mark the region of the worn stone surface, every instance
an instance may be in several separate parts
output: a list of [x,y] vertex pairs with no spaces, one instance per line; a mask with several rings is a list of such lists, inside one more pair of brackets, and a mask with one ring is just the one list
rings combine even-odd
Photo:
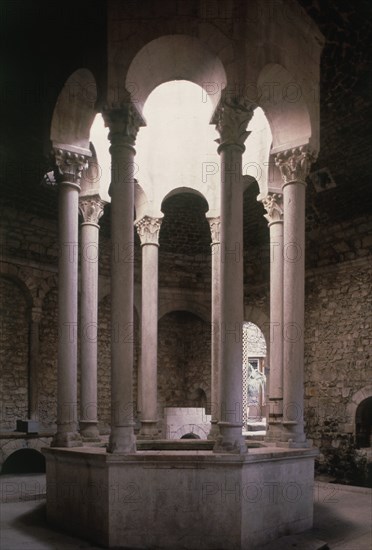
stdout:
[[28,310],[25,298],[21,290],[11,279],[0,278],[0,301],[1,321],[0,340],[1,378],[0,391],[1,413],[0,425],[2,429],[16,430],[16,419],[27,419],[28,407]]
[[158,367],[158,387],[159,417],[163,418],[163,407],[194,407],[207,406],[207,413],[210,408],[211,369],[210,364],[210,324],[188,312],[178,311],[166,315],[159,322]]

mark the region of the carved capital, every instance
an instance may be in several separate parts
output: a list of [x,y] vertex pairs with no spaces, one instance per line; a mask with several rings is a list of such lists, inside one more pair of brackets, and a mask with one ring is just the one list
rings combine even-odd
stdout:
[[283,221],[283,198],[282,194],[278,193],[269,193],[263,200],[262,198],[262,203],[267,212],[264,216],[269,223],[269,224],[275,222]]
[[212,122],[215,126],[221,137],[215,141],[219,144],[219,148],[231,145],[236,145],[244,150],[244,142],[250,133],[246,128],[253,115],[255,105],[247,99],[241,96],[235,96],[224,93],[212,117]]
[[76,152],[56,147],[53,150],[55,165],[56,167],[54,172],[56,181],[59,182],[68,182],[79,185],[82,172],[88,165],[88,159],[90,155]]
[[208,218],[208,220],[210,227],[212,243],[210,244],[219,244],[220,242],[220,226],[221,222],[220,221],[220,217],[217,217],[213,218]]
[[142,246],[146,244],[152,244],[159,245],[159,233],[162,221],[162,219],[158,218],[153,218],[149,216],[145,216],[135,223],[136,229],[141,241]]
[[89,197],[79,198],[79,209],[83,217],[84,223],[89,223],[97,225],[104,212],[104,207],[106,202],[102,200],[97,196],[93,196]]
[[311,165],[315,160],[315,155],[309,150],[308,146],[297,147],[277,154],[275,158],[275,164],[279,168],[284,183],[288,183],[294,181],[300,181],[305,182],[306,178],[309,173]]
[[115,104],[110,107],[106,106],[102,112],[106,127],[109,127],[110,131],[108,137],[112,144],[113,145],[121,143],[134,146],[139,128],[146,125],[145,120],[133,104],[129,101],[119,104]]

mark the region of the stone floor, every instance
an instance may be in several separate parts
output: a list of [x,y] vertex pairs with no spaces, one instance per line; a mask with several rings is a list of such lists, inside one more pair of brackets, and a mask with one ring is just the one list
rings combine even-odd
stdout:
[[[263,547],[262,550],[319,550],[328,548],[332,550],[370,550],[372,546],[372,490],[368,489],[331,484],[317,481],[315,485],[314,498],[314,529],[302,535],[283,538]],[[45,475],[26,475],[17,477],[0,476],[1,514],[0,550],[57,550],[98,549],[98,547],[76,538],[51,529],[47,525],[45,519]]]

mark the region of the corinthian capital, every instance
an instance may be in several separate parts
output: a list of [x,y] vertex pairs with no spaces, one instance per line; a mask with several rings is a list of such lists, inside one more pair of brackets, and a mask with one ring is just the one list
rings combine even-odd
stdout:
[[314,154],[309,150],[308,146],[301,146],[277,154],[275,158],[275,164],[279,168],[284,184],[293,181],[300,181],[305,182],[306,178],[309,173],[312,162],[314,162],[315,158]]
[[269,224],[275,222],[283,221],[283,198],[282,194],[278,193],[269,193],[263,200],[262,198],[262,203],[267,212],[264,216],[269,223]]
[[159,233],[162,221],[162,219],[158,218],[153,218],[149,216],[145,216],[135,223],[136,229],[141,241],[141,245],[152,244],[159,245]]
[[220,147],[231,145],[237,145],[244,150],[244,142],[250,133],[246,128],[253,115],[254,105],[247,99],[241,96],[234,96],[224,93],[213,115],[212,121],[220,135],[220,138],[216,140]]
[[219,244],[220,242],[220,217],[216,217],[214,218],[208,218],[208,220],[210,227],[212,243],[210,244]]
[[98,225],[99,220],[102,216],[106,202],[102,200],[97,196],[93,196],[91,197],[84,197],[79,200],[79,209],[83,217],[84,223],[89,223]]
[[135,143],[138,131],[141,126],[145,126],[145,120],[133,104],[129,101],[118,104],[114,104],[109,107],[107,106],[103,109],[102,114],[105,122],[105,126],[109,127],[110,131],[108,137],[112,144],[119,142],[123,142],[133,146]]
[[56,146],[53,151],[56,169],[55,172],[56,181],[65,181],[79,185],[82,172],[88,165],[88,159],[91,155],[90,151],[86,150],[81,150],[85,152],[74,151]]

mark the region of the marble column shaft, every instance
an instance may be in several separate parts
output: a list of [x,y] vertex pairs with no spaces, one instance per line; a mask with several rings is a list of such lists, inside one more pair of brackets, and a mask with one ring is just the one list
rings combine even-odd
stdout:
[[61,149],[55,149],[55,156],[58,174],[57,178],[59,195],[58,203],[59,207],[59,254],[58,277],[58,329],[59,333],[58,348],[57,383],[57,430],[52,446],[71,447],[79,445],[81,440],[77,430],[77,369],[78,271],[78,205],[81,173],[86,164],[88,156]]
[[81,225],[81,332],[81,369],[80,392],[80,432],[84,439],[94,440],[99,439],[97,411],[97,356],[98,318],[98,293],[99,227],[98,222],[103,213],[104,203],[98,196],[80,198],[79,208],[83,218]]
[[221,197],[220,302],[221,335],[220,348],[220,380],[219,423],[220,435],[217,439],[214,450],[216,452],[243,454],[248,451],[242,433],[242,335],[244,295],[243,286],[243,196],[242,173],[242,155],[245,149],[244,143],[249,134],[246,130],[247,125],[253,114],[253,107],[242,98],[223,95],[212,119],[220,135],[218,151],[221,159]]
[[28,415],[31,420],[39,420],[39,374],[40,358],[39,354],[40,344],[40,339],[39,334],[41,315],[42,315],[41,308],[33,307],[31,311],[30,342],[29,380],[29,406]]
[[216,439],[220,433],[218,425],[219,417],[219,397],[220,359],[220,341],[221,337],[220,328],[220,232],[220,217],[207,218],[210,226],[212,242],[211,243],[211,427],[208,439]]
[[159,234],[161,223],[161,219],[146,216],[136,223],[137,230],[141,241],[142,253],[142,304],[141,327],[141,375],[140,379],[141,389],[141,426],[140,437],[146,439],[153,439],[159,436],[157,425],[158,418],[157,387],[157,351],[158,329],[158,258]]
[[135,140],[139,127],[145,123],[131,103],[126,103],[118,107],[107,109],[103,112],[106,126],[110,127],[109,138],[111,145],[112,168],[110,189],[111,199],[111,234],[112,248],[111,271],[111,321],[112,325],[111,350],[111,430],[108,451],[112,453],[121,453],[128,454],[136,452],[133,412],[133,344],[134,334],[133,311],[133,292],[134,232],[133,224],[134,208],[134,172]]
[[267,435],[268,440],[276,440],[281,438],[282,423],[283,415],[283,198],[281,193],[269,193],[262,201],[267,213],[264,217],[267,219],[270,233],[270,376],[269,399],[269,425]]
[[283,207],[284,211],[283,248],[284,265],[283,276],[284,281],[283,290],[283,426],[286,432],[284,438],[289,446],[306,446],[306,437],[304,431],[304,298],[305,272],[305,201],[306,185],[305,180],[309,170],[312,158],[306,147],[299,147],[277,155],[276,163],[281,172],[283,180]]

